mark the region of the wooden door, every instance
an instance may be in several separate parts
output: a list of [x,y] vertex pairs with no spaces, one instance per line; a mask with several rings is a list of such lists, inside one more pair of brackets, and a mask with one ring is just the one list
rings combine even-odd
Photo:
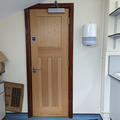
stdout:
[[32,69],[35,68],[32,72],[32,87],[33,107],[33,116],[68,116],[68,33],[69,27],[68,23],[69,11],[70,10],[66,9],[64,14],[49,14],[46,9],[31,9],[30,12],[30,18],[31,38],[31,43],[32,63]]

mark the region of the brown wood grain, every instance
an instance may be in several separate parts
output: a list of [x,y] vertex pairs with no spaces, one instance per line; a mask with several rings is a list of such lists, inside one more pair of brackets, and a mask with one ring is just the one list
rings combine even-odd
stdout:
[[30,14],[29,9],[25,9],[25,22],[26,36],[26,56],[27,70],[27,83],[28,97],[28,116],[30,119],[33,115],[33,111],[32,100],[32,79],[31,64],[31,41],[30,37],[31,39],[30,28],[30,17],[29,19]]
[[[18,112],[22,112],[23,99],[24,93],[24,86],[25,85],[16,83],[8,82],[4,82],[5,92],[5,99],[6,107],[6,111]],[[13,94],[13,88],[15,90]],[[20,91],[18,91],[19,88]],[[16,106],[17,104],[17,108]]]
[[[54,5],[52,4],[38,4],[33,6],[32,6],[26,9],[25,10],[25,20],[26,36],[26,48],[27,64],[27,77],[28,93],[28,112],[29,118],[33,116],[33,112],[32,99],[32,81],[31,64],[31,41],[30,37],[31,39],[30,30],[30,13],[29,15],[30,9],[47,9]],[[74,11],[74,4],[72,3],[62,3],[64,4],[59,4],[59,7],[62,8],[68,8],[69,10],[70,23],[69,26],[69,77],[68,75],[69,79],[69,108],[68,106],[69,112],[69,118],[72,118],[73,112],[73,27],[74,19],[73,21]]]
[[[42,116],[46,117],[51,116],[68,116],[68,100],[69,102],[68,93],[68,45],[69,41],[68,38],[69,32],[68,34],[69,26],[68,20],[69,14],[69,10],[65,8],[65,13],[52,14],[48,13],[48,9],[33,9],[31,10],[30,11],[30,18],[31,36],[35,36],[36,37],[36,41],[31,41],[31,45],[32,63],[32,67],[40,68],[40,70],[35,73],[33,71],[32,76],[32,81],[33,111],[33,115],[36,116]],[[51,65],[51,70],[48,69],[48,59],[51,58],[51,64],[49,63],[50,67]],[[60,57],[61,59],[62,63],[58,65],[58,61]],[[49,76],[51,76],[51,83],[49,80],[48,82]],[[59,74],[58,69],[61,69],[61,74]],[[39,67],[40,62],[41,63],[41,67]],[[41,59],[41,62],[38,60]],[[51,102],[53,103],[51,105],[50,101]],[[42,96],[42,101],[41,99]]]

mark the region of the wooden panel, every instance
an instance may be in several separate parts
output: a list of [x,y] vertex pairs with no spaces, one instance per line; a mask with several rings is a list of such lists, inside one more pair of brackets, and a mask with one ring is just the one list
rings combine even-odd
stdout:
[[52,84],[52,57],[48,57],[48,78],[49,92],[49,107],[52,107],[52,86],[51,88]]
[[39,47],[60,47],[61,41],[61,21],[62,17],[53,17],[49,16],[51,17],[46,16],[42,17],[44,16],[40,17],[42,16],[38,17],[37,16],[37,21],[40,21],[36,24],[38,24],[37,28],[38,36],[38,41]]
[[59,99],[58,97],[59,103],[59,107],[63,106],[62,105],[62,58],[60,57],[58,57],[58,89],[59,87],[58,91],[59,89],[58,93],[59,92],[58,94],[59,96],[58,95]]
[[[43,57],[42,61],[41,72],[42,73],[41,76],[42,82],[41,83],[42,87],[41,85],[42,89],[42,106],[44,107],[48,107],[49,105],[49,97],[48,90],[49,92],[48,87],[49,89],[48,84],[48,61],[47,57]],[[40,91],[39,90],[39,92],[40,92]]]
[[58,62],[57,57],[55,57],[53,58],[52,69],[52,106],[58,106],[58,99],[59,101],[58,94],[59,96],[58,91]]
[[32,84],[33,88],[32,92],[33,96],[33,115],[36,116],[68,116],[68,18],[69,12],[67,8],[65,14],[48,14],[47,10],[43,9],[45,10],[31,10],[31,15],[30,13],[31,21],[31,36],[33,36],[37,39],[33,41],[31,37],[31,43],[32,49],[31,47],[32,57],[32,67],[39,68],[41,69],[37,71],[32,73]]
[[8,111],[17,112],[21,112],[22,110],[23,99],[24,93],[24,85],[22,84],[8,82],[4,82],[5,86],[5,96],[6,110]]

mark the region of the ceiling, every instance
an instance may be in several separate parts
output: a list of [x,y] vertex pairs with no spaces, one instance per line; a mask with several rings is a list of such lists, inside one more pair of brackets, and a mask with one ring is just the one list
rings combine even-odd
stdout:
[[35,4],[44,2],[48,1],[46,2],[52,2],[55,0],[0,0],[0,18],[2,18],[10,14],[17,12],[21,10],[23,10],[28,7]]

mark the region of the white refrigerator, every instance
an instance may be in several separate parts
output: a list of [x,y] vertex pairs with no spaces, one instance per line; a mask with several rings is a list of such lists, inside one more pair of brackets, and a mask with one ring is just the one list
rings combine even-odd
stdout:
[[111,120],[120,120],[120,54],[119,56],[113,55],[114,56],[110,56],[109,61],[109,74],[111,78],[111,82],[110,97],[110,110],[111,116],[110,114]]

